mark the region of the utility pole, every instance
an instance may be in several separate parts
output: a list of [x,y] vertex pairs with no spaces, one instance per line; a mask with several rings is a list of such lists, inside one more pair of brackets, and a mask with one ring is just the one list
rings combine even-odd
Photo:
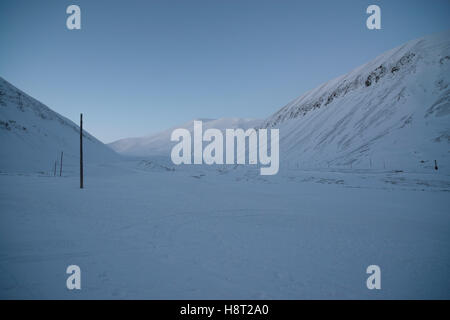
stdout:
[[63,157],[63,152],[61,152],[60,168],[60,178],[62,175],[62,171]]
[[83,116],[81,112],[80,117],[80,189],[83,189]]

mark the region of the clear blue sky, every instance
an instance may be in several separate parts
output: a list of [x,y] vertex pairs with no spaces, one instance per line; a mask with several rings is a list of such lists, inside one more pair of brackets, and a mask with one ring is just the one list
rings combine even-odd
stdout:
[[[162,1],[139,0],[42,0],[38,1],[0,0],[0,76],[63,115],[77,122],[80,112],[85,113],[85,127],[105,143],[125,137],[146,135],[197,118],[242,117],[265,118],[296,97],[324,82],[349,71],[383,52],[407,41],[427,34],[450,29],[450,0],[421,1],[407,0],[370,1],[358,0],[327,1],[199,0]],[[365,27],[366,9],[369,4],[378,4],[382,11],[382,30],[372,32]],[[82,12],[82,31],[70,31],[66,29],[66,7],[71,4],[80,5]]]

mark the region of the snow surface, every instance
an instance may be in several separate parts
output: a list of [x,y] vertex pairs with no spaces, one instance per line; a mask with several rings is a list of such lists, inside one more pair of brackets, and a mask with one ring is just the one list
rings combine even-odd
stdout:
[[[258,174],[245,175],[239,170],[222,171],[192,166],[190,170],[166,170],[161,167],[140,166],[134,161],[100,166],[87,166],[85,190],[79,190],[77,176],[53,177],[34,175],[0,175],[0,298],[46,299],[51,298],[74,299],[82,298],[129,299],[281,299],[318,298],[335,299],[450,298],[450,236],[449,199],[450,183],[448,177],[404,173],[293,171],[288,175],[261,178]],[[83,285],[81,291],[68,291],[65,286],[67,265],[80,265]],[[382,274],[381,290],[367,290],[366,285],[366,267],[372,264],[380,265]]]

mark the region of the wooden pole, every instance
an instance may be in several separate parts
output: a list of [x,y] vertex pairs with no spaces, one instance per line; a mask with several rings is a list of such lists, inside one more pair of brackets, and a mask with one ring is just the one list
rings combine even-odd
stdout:
[[57,162],[55,159],[54,166],[54,176],[56,176],[56,170]]
[[80,189],[83,189],[83,116],[84,115],[80,114]]
[[62,171],[63,157],[63,152],[61,152],[60,168],[60,178],[62,175]]

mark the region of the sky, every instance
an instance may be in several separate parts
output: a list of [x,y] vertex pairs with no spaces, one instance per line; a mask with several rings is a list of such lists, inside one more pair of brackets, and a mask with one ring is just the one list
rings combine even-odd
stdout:
[[[0,0],[0,76],[57,112],[77,123],[82,111],[85,129],[105,143],[122,138],[148,135],[183,123],[196,118],[219,118],[223,117],[266,118],[293,99],[325,82],[350,71],[374,58],[385,51],[421,36],[450,29],[450,0],[398,0],[394,1],[334,0],[297,1],[274,0],[159,0],[70,0]],[[66,26],[66,7],[76,3],[81,9],[81,30],[68,30]],[[381,7],[381,30],[368,30],[366,26],[366,9],[371,3]]]

